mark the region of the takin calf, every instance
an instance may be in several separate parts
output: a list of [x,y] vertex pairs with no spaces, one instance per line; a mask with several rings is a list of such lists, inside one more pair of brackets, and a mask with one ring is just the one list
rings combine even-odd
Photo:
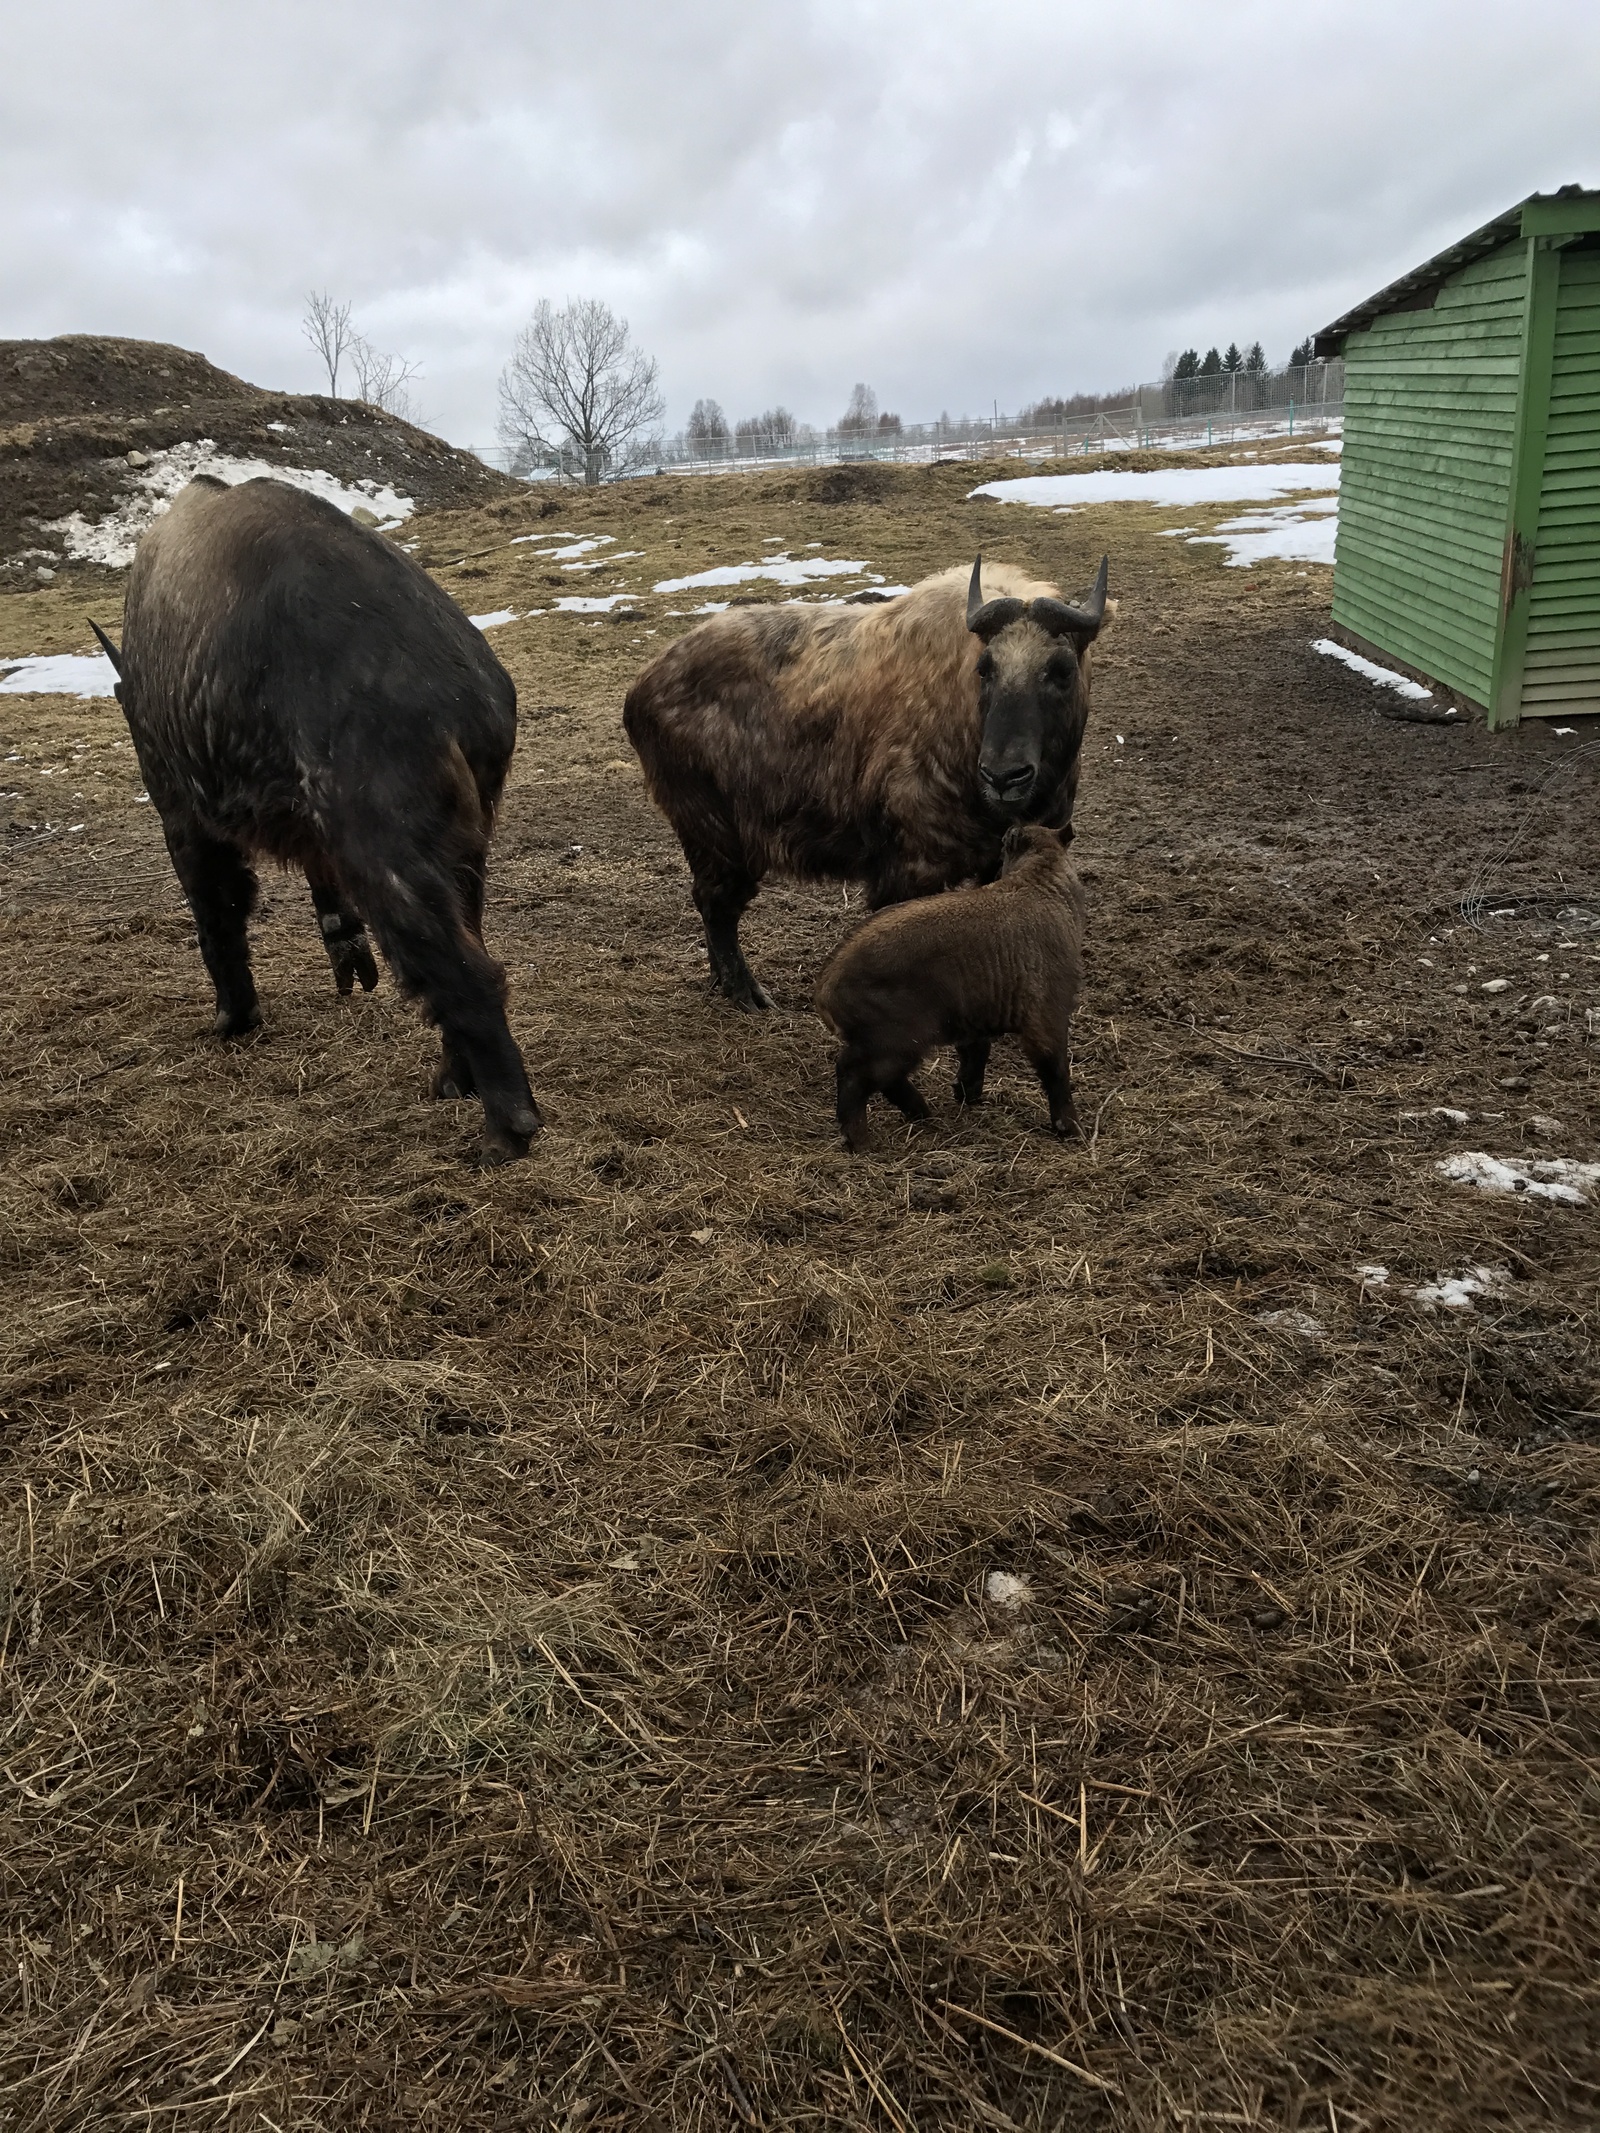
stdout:
[[858,1152],[866,1145],[865,1112],[872,1093],[879,1090],[911,1121],[927,1118],[929,1107],[908,1078],[932,1048],[953,1043],[958,1054],[957,1100],[979,1104],[992,1040],[1017,1033],[1047,1094],[1053,1131],[1065,1136],[1076,1132],[1068,1050],[1070,1022],[1081,988],[1085,897],[1058,832],[1035,824],[1007,832],[998,881],[891,908],[872,918],[834,953],[818,980],[815,1005],[843,1046],[837,1062],[837,1116],[848,1145]]
[[981,556],[969,575],[948,571],[881,605],[824,610],[793,606],[725,613],[687,633],[646,667],[627,695],[623,719],[654,798],[676,831],[690,868],[715,987],[742,1007],[771,1005],[741,952],[739,922],[765,874],[865,880],[873,909],[996,875],[1007,827],[1033,821],[1069,833],[1089,704],[1089,651],[1107,616],[1107,564],[1081,604],[1006,567],[991,567],[984,587]]
[[120,677],[116,690],[216,990],[216,1033],[237,1037],[261,1021],[246,932],[258,887],[249,860],[258,854],[304,869],[339,993],[377,984],[368,924],[405,991],[420,1000],[443,1036],[435,1095],[481,1097],[486,1161],[520,1158],[542,1122],[504,1012],[505,974],[482,944],[486,852],[516,736],[515,688],[476,628],[406,553],[317,497],[267,478],[232,486],[199,476],[141,538],[130,577],[121,654],[96,630]]

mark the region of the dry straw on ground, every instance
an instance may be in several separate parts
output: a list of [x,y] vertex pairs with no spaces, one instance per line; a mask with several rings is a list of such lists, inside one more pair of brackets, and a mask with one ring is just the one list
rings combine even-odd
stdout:
[[[15,836],[5,900],[4,1893],[0,2121],[19,2128],[292,2127],[1452,2128],[1593,2125],[1597,2113],[1594,1213],[1470,1192],[1437,1172],[1450,1147],[1593,1155],[1592,768],[1537,787],[1563,743],[1379,722],[1360,681],[1308,650],[1327,625],[1322,578],[1228,571],[1139,513],[1027,514],[973,502],[943,473],[831,505],[791,477],[562,500],[563,523],[637,550],[638,626],[547,616],[501,634],[528,716],[497,855],[489,921],[549,1130],[526,1165],[478,1173],[473,1109],[422,1101],[428,1039],[394,992],[336,1001],[298,882],[268,884],[260,1039],[214,1048],[196,951],[109,705],[6,700]],[[936,1120],[912,1137],[886,1111],[870,1159],[836,1148],[809,978],[855,913],[837,887],[764,894],[749,933],[778,1011],[743,1020],[708,999],[680,861],[619,741],[622,682],[676,621],[646,586],[690,548],[733,561],[768,533],[906,578],[988,546],[1074,585],[1109,545],[1125,607],[1100,667],[1079,824],[1094,930],[1076,1073],[1093,1144],[1056,1146],[1018,1059],[977,1117],[957,1118],[936,1063]],[[532,569],[503,512],[418,529],[439,569],[478,553],[469,605],[522,605]],[[1538,796],[1503,889],[1568,893],[1472,931],[1454,900]],[[1411,1289],[1480,1263],[1507,1274],[1471,1311],[1425,1310]],[[64,790],[83,792],[81,836],[49,832]]]

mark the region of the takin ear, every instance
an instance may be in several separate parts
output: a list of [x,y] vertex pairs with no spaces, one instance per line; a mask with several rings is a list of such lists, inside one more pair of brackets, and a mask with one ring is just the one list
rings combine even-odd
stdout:
[[1002,872],[1008,871],[1027,850],[1027,825],[1015,824],[1006,830],[1001,846],[1001,860]]

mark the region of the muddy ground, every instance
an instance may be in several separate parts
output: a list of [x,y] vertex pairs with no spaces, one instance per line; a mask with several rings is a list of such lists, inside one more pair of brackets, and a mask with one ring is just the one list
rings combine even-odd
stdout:
[[[0,2117],[19,2128],[287,2127],[1462,2128],[1594,2125],[1600,2067],[1593,1835],[1600,1791],[1594,1208],[1449,1180],[1448,1156],[1596,1157],[1596,759],[1585,736],[1393,724],[1370,686],[1309,648],[1327,629],[1327,572],[1231,568],[1135,507],[1057,515],[966,498],[974,474],[941,468],[830,503],[816,476],[657,482],[416,521],[404,535],[473,613],[625,590],[624,620],[545,613],[494,632],[526,714],[492,874],[489,928],[548,1129],[526,1164],[480,1172],[475,1107],[424,1101],[431,1041],[394,990],[337,1000],[300,882],[270,877],[257,937],[265,1029],[219,1048],[194,940],[113,703],[5,697],[4,1316],[0,1393],[5,1529]],[[1086,1142],[1057,1145],[1024,1062],[1000,1048],[985,1110],[957,1116],[943,1059],[924,1073],[936,1117],[916,1134],[885,1109],[869,1158],[836,1144],[828,1039],[807,1008],[812,975],[861,908],[836,885],[765,891],[746,931],[777,1010],[746,1019],[709,997],[683,866],[619,731],[626,680],[687,618],[654,581],[759,553],[764,536],[904,582],[985,548],[1080,590],[1108,548],[1121,612],[1098,657],[1078,830],[1093,931],[1075,1064]],[[87,648],[82,587],[0,599],[0,653]],[[546,555],[557,528],[638,553],[576,578]],[[1477,1268],[1478,1294],[1458,1309],[1413,1292]]]

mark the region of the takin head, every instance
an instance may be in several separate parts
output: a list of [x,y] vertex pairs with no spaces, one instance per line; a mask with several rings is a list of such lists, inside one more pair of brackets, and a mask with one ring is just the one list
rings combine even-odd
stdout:
[[978,769],[983,799],[995,816],[1011,822],[1026,818],[1033,808],[1047,806],[1069,775],[1081,745],[1089,704],[1085,655],[1104,625],[1109,561],[1103,558],[1093,590],[1081,606],[1048,597],[982,599],[980,555],[974,563],[967,604],[967,627],[984,642],[977,666],[980,695],[981,741]]

